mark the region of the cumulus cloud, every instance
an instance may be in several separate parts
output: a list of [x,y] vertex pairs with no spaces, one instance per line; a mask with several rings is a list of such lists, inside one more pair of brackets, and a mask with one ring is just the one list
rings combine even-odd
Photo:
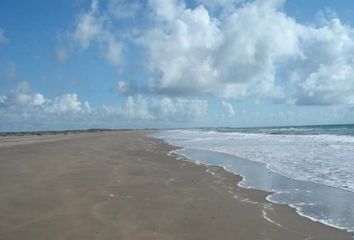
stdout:
[[15,90],[7,92],[5,95],[0,96],[0,106],[1,110],[6,111],[31,111],[36,110],[39,115],[44,114],[49,114],[53,113],[57,114],[66,113],[87,113],[91,111],[90,105],[86,102],[82,102],[78,100],[78,95],[74,93],[70,94],[66,94],[60,95],[51,100],[46,98],[40,93],[35,92],[32,90],[27,82],[21,82]]
[[7,37],[6,38],[4,29],[0,28],[0,44],[3,44],[8,42],[9,41]]
[[20,107],[39,106],[43,106],[46,102],[46,100],[42,94],[32,92],[32,91],[29,86],[26,82],[21,82],[15,91],[11,91],[9,92],[5,95],[0,97],[0,107]]
[[141,43],[146,47],[150,56],[149,63],[153,73],[153,77],[150,82],[150,90],[154,92],[178,94],[179,95],[207,91],[217,83],[218,73],[213,66],[213,53],[222,40],[220,32],[217,26],[217,20],[212,18],[203,6],[191,10],[185,8],[185,6],[176,1],[163,1],[155,0],[150,2],[150,7],[153,8],[158,20],[158,26],[145,32],[141,39]]
[[125,58],[123,52],[130,50],[126,47],[127,42],[141,47],[146,60],[148,83],[124,82],[119,82],[118,89],[123,93],[156,93],[165,95],[190,96],[209,94],[224,98],[261,100],[302,105],[319,105],[352,104],[354,100],[353,74],[354,70],[354,31],[353,27],[343,24],[335,14],[327,14],[323,11],[318,22],[308,25],[304,25],[286,14],[283,9],[285,0],[255,0],[251,1],[241,0],[198,0],[192,8],[185,0],[148,0],[147,5],[149,13],[144,15],[140,29],[135,29],[134,37],[127,38],[121,37],[127,34],[123,29],[116,27],[122,25],[122,19],[134,16],[142,9],[142,5],[135,1],[109,0],[108,9],[99,9],[98,0],[92,2],[90,10],[81,14],[78,18],[74,35],[76,40],[85,49],[94,42],[103,45],[104,55],[111,63],[121,67]]
[[[143,35],[142,42],[149,51],[151,67],[155,73],[150,82],[150,87],[152,91],[170,94],[189,94],[210,93],[221,97],[241,99],[247,98],[260,99],[269,99],[278,102],[292,102],[298,104],[318,105],[349,104],[353,102],[354,95],[353,78],[354,67],[353,62],[354,40],[353,29],[343,24],[336,18],[325,21],[319,26],[312,26],[302,25],[282,11],[283,1],[268,0],[264,1],[254,1],[238,5],[221,17],[214,16],[205,8],[201,5],[193,9],[187,7],[180,2],[172,1],[165,1],[164,5],[157,4],[155,0],[150,2],[150,7],[159,20],[155,26]],[[219,2],[219,6],[235,4],[236,1]],[[199,1],[205,5],[216,4],[212,1]]]
[[278,10],[279,6],[278,1],[258,1],[246,4],[241,7],[237,8],[222,19],[215,17],[202,5],[192,9],[177,1],[164,1],[161,5],[158,0],[152,0],[149,5],[159,20],[155,27],[147,31],[142,38],[142,44],[149,50],[151,67],[155,73],[150,83],[150,88],[156,92],[186,94],[210,93],[221,97],[242,98],[250,96],[259,96],[279,99],[284,97],[280,86],[275,85],[276,67],[277,63],[288,57],[296,56],[299,52],[297,34],[300,28],[295,21]]
[[124,105],[120,108],[119,107],[120,112],[124,112],[126,117],[129,119],[142,119],[144,120],[149,119],[153,119],[155,118],[152,114],[149,108],[149,102],[144,98],[140,96],[136,98],[129,96],[126,101]]
[[354,45],[354,30],[350,27],[343,24],[337,17],[326,21],[323,25],[317,28],[305,28],[300,37],[300,43],[302,55],[292,62],[290,60],[290,67],[292,71],[289,78],[292,84],[299,88],[296,98],[297,103],[302,104],[313,104],[326,105],[346,103],[347,104],[353,104],[354,100]]
[[160,122],[174,122],[179,121],[188,122],[199,121],[206,117],[208,113],[208,101],[196,98],[177,98],[146,96],[141,95],[131,96],[127,96],[123,102],[118,105],[91,107],[87,101],[81,101],[76,93],[69,93],[60,95],[50,99],[45,97],[40,93],[34,92],[25,81],[19,85],[17,89],[0,96],[0,119],[1,125],[0,130],[5,131],[11,129],[20,130],[23,125],[27,130],[32,129],[80,128],[101,127],[118,127],[123,123],[142,121],[153,123]]
[[192,121],[197,119],[201,120],[207,116],[208,106],[208,101],[196,98],[190,98],[150,97],[139,95],[135,96],[128,96],[125,101],[122,105],[115,108],[115,112],[125,119],[134,120],[156,120],[179,121],[181,120],[186,121]]
[[56,97],[50,107],[50,111],[58,113],[73,112],[79,112],[81,111],[88,112],[90,111],[90,107],[88,103],[88,102],[81,103],[78,99],[78,98],[77,94],[73,93],[74,94],[66,94],[59,96]]

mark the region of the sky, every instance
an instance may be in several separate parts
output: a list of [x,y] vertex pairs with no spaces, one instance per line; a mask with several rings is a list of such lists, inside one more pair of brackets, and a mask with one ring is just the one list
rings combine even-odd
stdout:
[[102,128],[174,128],[197,127],[241,127],[354,123],[354,0],[333,1],[329,0],[176,0],[101,0],[24,1],[0,0],[0,131],[21,131]]

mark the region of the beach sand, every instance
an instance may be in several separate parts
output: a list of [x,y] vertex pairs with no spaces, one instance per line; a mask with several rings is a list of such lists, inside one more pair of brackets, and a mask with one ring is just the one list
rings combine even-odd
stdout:
[[135,240],[144,239],[202,239],[278,240],[307,239],[331,240],[338,239],[352,239],[351,234],[311,221],[296,214],[294,210],[284,205],[273,204],[264,200],[268,193],[260,191],[239,188],[235,185],[241,177],[226,172],[218,167],[208,167],[194,164],[168,155],[172,147],[158,140],[147,137],[143,131],[88,133],[48,136],[0,137],[0,240],[35,240],[48,239],[52,240],[129,239]]

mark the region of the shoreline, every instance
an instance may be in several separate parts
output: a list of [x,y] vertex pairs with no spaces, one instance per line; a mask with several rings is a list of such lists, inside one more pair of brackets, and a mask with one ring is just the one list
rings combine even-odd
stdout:
[[[303,213],[294,205],[289,204],[285,203],[280,203],[273,200],[269,199],[273,194],[278,193],[274,190],[268,190],[258,189],[254,187],[244,186],[240,185],[240,184],[244,179],[246,177],[241,174],[238,174],[228,170],[223,166],[209,164],[199,163],[201,162],[196,163],[194,159],[189,159],[183,156],[176,153],[174,153],[177,156],[178,160],[190,162],[207,168],[206,172],[213,174],[213,173],[208,171],[210,166],[211,167],[219,167],[224,171],[228,173],[232,174],[241,178],[241,180],[235,184],[239,187],[246,190],[252,190],[261,191],[267,194],[265,198],[265,200],[269,202],[270,203],[280,205],[284,205],[294,210],[296,214],[302,217],[310,220],[313,222],[325,225],[326,226],[347,232],[347,233],[354,234],[354,233],[354,232],[348,230],[340,227],[312,217],[308,216]],[[349,190],[341,189],[344,191],[348,191]],[[327,186],[333,188],[335,187]],[[173,153],[175,150],[172,150]],[[270,221],[272,220],[266,219]]]
[[323,225],[300,216],[291,208],[285,205],[269,203],[265,198],[268,194],[264,191],[245,189],[235,185],[241,180],[241,176],[230,173],[219,167],[198,165],[188,160],[182,160],[168,154],[174,148],[161,140],[146,136],[150,131],[138,131],[118,132],[87,134],[76,137],[59,138],[53,141],[0,147],[0,216],[0,239],[161,239],[301,239],[352,239],[352,235],[344,231]]
[[[289,204],[285,203],[280,203],[270,199],[272,195],[278,193],[274,190],[268,190],[258,189],[254,187],[239,184],[247,178],[241,174],[235,173],[230,170],[228,170],[225,166],[221,166],[213,164],[209,164],[203,163],[198,160],[195,160],[182,155],[179,155],[177,151],[185,149],[184,147],[172,144],[162,140],[165,143],[171,146],[172,150],[170,151],[169,155],[174,156],[177,160],[189,162],[206,168],[206,172],[212,174],[214,173],[209,171],[209,168],[220,168],[224,171],[228,173],[236,176],[240,178],[240,181],[236,182],[237,187],[247,190],[264,192],[266,194],[265,199],[267,202],[278,205],[283,205],[288,207],[294,211],[294,213],[315,223],[321,224],[325,226],[346,232],[350,234],[354,234],[354,233],[354,232],[348,230],[340,227],[315,218],[310,216],[308,216],[303,213],[294,205]],[[278,224],[265,216],[263,217],[274,224]],[[219,153],[229,155],[228,153]],[[244,159],[243,160],[251,161],[252,160]],[[349,190],[341,189],[344,191],[348,191]],[[333,188],[335,187],[328,186],[327,187]],[[287,178],[287,176],[282,176]],[[266,168],[269,170],[271,169]],[[278,173],[277,174],[282,175]],[[316,184],[318,183],[313,183]]]
[[[287,165],[291,170],[294,163],[291,159],[285,160],[290,164],[277,164],[284,167],[276,170],[268,165],[268,161],[264,162],[263,161],[249,160],[245,157],[239,157],[251,152],[251,156],[258,155],[259,159],[263,160],[270,157],[257,151],[257,147],[248,142],[244,145],[237,137],[237,133],[234,135],[230,134],[230,138],[234,136],[238,145],[231,141],[229,142],[222,141],[222,135],[228,139],[229,135],[221,133],[217,134],[213,132],[209,134],[202,132],[195,133],[191,131],[161,131],[153,135],[154,136],[164,140],[170,144],[180,146],[176,153],[189,159],[193,162],[199,162],[203,164],[221,166],[227,171],[242,176],[244,179],[237,185],[247,189],[256,189],[274,193],[267,197],[267,200],[273,203],[285,204],[296,210],[297,214],[316,222],[319,222],[328,226],[343,230],[352,234],[354,233],[354,209],[352,203],[354,199],[354,192],[309,180],[301,179],[301,173],[298,177],[283,175],[282,173],[287,172]],[[246,149],[246,154],[239,153],[241,149]],[[297,169],[300,169],[302,165],[298,165]],[[311,161],[310,163],[304,166],[311,166]],[[321,171],[314,170],[316,173]],[[280,154],[282,150],[278,149]],[[274,159],[275,162],[280,159]]]
[[[162,139],[147,135],[153,139],[162,140],[163,142],[171,147],[171,151],[169,152],[169,156],[173,156],[180,161],[184,161],[195,164],[202,167],[206,168],[206,172],[213,175],[213,172],[209,172],[209,168],[219,168],[226,172],[226,173],[234,175],[240,178],[240,179],[236,184],[239,188],[252,191],[260,191],[266,194],[264,199],[268,202],[272,204],[281,205],[285,206],[294,211],[294,213],[301,217],[309,220],[316,223],[338,230],[343,231],[347,233],[352,234],[354,240],[354,232],[348,230],[326,222],[314,218],[306,215],[299,210],[296,206],[283,203],[276,202],[268,198],[277,192],[273,190],[266,190],[258,189],[254,187],[239,185],[246,177],[240,174],[233,172],[229,170],[224,166],[203,163],[198,160],[190,159],[188,157],[178,154],[177,150],[182,150],[186,148],[176,145],[169,143]],[[263,215],[266,219],[274,224],[278,225],[279,224]],[[287,176],[284,176],[279,173],[275,172],[275,173],[287,178]],[[229,155],[228,153],[219,153]],[[244,159],[243,160],[251,161],[252,160]],[[349,191],[345,189],[341,189],[344,191]],[[331,186],[327,187],[335,188]],[[271,171],[268,167],[266,168]]]

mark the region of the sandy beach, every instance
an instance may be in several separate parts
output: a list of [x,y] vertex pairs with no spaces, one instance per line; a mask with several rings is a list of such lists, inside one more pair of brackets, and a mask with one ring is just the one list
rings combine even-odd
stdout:
[[0,240],[34,240],[49,239],[53,240],[126,239],[206,239],[285,240],[316,239],[320,240],[353,239],[351,234],[301,217],[292,209],[287,206],[269,203],[265,199],[268,193],[260,191],[239,188],[236,184],[242,179],[217,167],[208,167],[194,164],[169,154],[172,147],[159,140],[147,137],[145,131],[120,131],[114,132],[86,133],[47,136],[0,137]]

